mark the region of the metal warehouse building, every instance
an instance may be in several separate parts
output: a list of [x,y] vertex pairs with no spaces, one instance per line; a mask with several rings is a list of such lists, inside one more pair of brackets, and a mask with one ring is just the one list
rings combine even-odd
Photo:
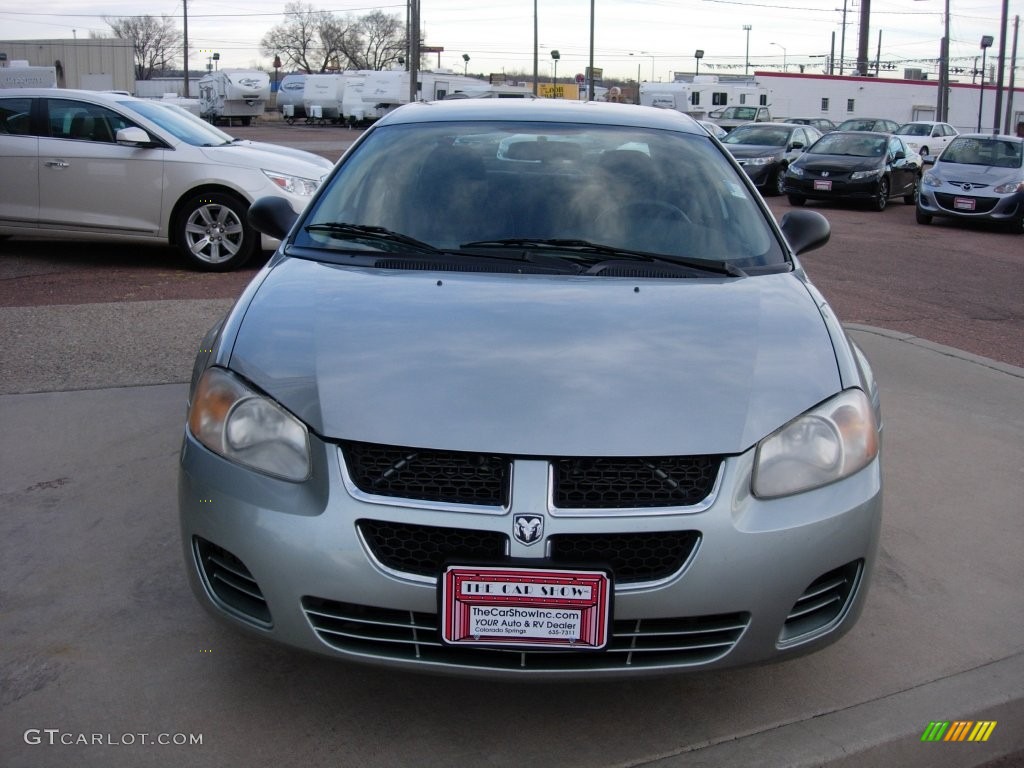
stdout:
[[7,63],[15,61],[27,61],[30,66],[51,66],[56,69],[57,85],[64,88],[96,90],[121,90],[134,93],[135,79],[133,48],[131,41],[115,38],[100,39],[14,40],[0,40],[0,53],[6,54]]

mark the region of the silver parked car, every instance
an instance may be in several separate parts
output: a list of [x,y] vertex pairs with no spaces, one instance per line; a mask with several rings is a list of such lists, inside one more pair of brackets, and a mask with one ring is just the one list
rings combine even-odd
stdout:
[[917,223],[930,224],[933,217],[1004,224],[1018,234],[1024,233],[1024,139],[1008,135],[964,134],[954,139],[922,179],[916,213]]
[[853,625],[863,605],[877,546],[882,505],[879,398],[871,369],[803,270],[796,255],[826,243],[829,223],[815,211],[791,211],[779,227],[741,168],[695,121],[675,111],[555,100],[469,100],[407,104],[376,123],[357,141],[302,215],[276,199],[256,201],[249,218],[283,244],[221,323],[202,341],[194,369],[179,475],[180,523],[187,572],[198,600],[215,615],[258,636],[331,657],[428,671],[487,676],[593,678],[715,668],[787,658],[831,644]]
[[277,196],[297,212],[301,210],[333,163],[309,152],[235,139],[175,105],[118,94],[48,88],[0,90],[0,178],[18,182],[0,184],[0,235],[33,235],[161,240],[176,245],[193,266],[209,270],[229,270],[243,265],[260,246],[260,236],[246,221],[247,208],[256,197]]

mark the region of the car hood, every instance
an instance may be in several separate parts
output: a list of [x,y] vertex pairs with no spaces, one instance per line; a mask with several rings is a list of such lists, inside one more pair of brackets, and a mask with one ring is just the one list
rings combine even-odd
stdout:
[[300,150],[255,142],[238,141],[234,143],[211,147],[200,147],[202,154],[213,163],[249,168],[264,169],[314,179],[320,179],[333,168],[333,164],[328,160],[318,155]]
[[270,269],[243,312],[228,365],[280,402],[322,436],[395,445],[527,455],[662,455],[738,453],[841,388],[837,364],[823,318],[805,286],[793,273],[745,278],[634,280],[611,278],[392,271],[335,266],[287,258]]
[[725,143],[724,145],[729,152],[736,158],[742,158],[759,157],[773,155],[780,155],[784,153],[784,148],[770,145],[749,145],[731,144]]
[[810,171],[823,170],[837,170],[853,172],[860,170],[869,170],[881,167],[884,162],[884,157],[864,157],[843,155],[811,154],[804,153],[796,162],[803,168]]
[[1024,179],[1024,172],[1019,168],[1010,169],[1002,167],[955,163],[943,163],[939,161],[933,167],[933,173],[937,174],[943,181],[967,182],[990,186],[998,186],[1002,184]]

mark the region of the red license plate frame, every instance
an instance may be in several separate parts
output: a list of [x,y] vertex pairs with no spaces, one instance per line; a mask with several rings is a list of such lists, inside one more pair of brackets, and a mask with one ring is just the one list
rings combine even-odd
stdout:
[[487,646],[544,649],[598,650],[606,647],[610,638],[612,581],[608,571],[596,570],[458,565],[448,565],[440,578],[439,592],[442,642],[449,646]]

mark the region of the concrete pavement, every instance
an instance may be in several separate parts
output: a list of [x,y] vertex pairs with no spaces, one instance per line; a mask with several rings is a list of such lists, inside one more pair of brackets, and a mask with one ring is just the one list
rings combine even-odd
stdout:
[[[252,641],[217,624],[197,606],[186,586],[176,524],[175,465],[184,415],[185,384],[199,338],[227,302],[142,302],[26,310],[1,309],[0,460],[0,763],[6,766],[326,765],[337,766],[762,766],[975,766],[1024,749],[1024,370],[875,328],[852,328],[881,380],[885,424],[886,508],[878,567],[860,623],[841,641],[817,654],[778,665],[617,684],[499,685],[391,673],[316,658]],[[921,743],[920,736],[930,721],[995,720],[997,725],[986,743]]]

